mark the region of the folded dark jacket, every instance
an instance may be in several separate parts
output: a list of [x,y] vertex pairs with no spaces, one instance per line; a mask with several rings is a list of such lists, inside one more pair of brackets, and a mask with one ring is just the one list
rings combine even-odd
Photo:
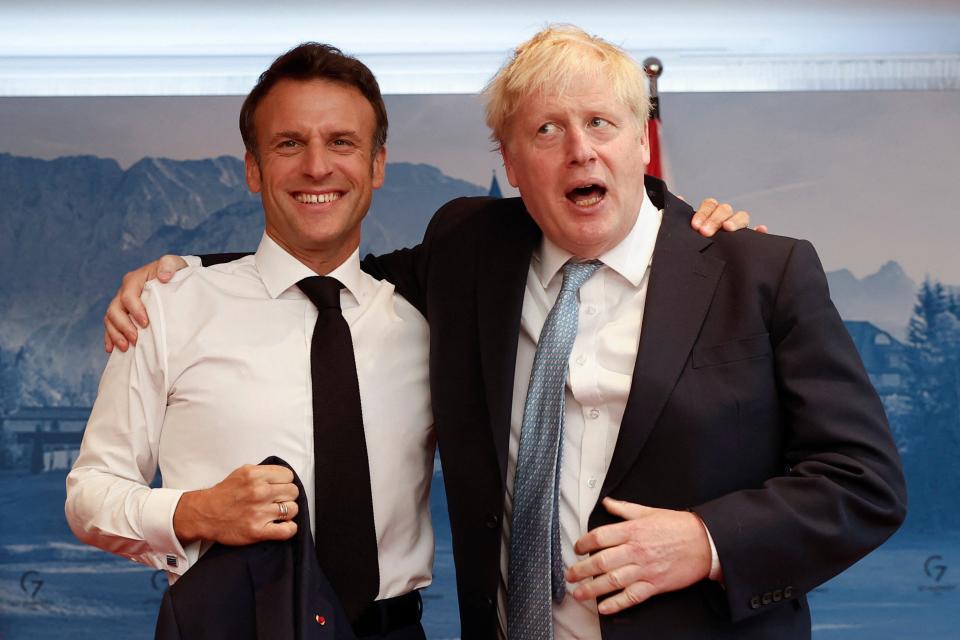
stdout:
[[[309,511],[302,483],[294,471],[294,482],[298,489],[297,535],[286,541],[267,541],[245,546],[214,545],[164,594],[154,635],[157,640],[221,640],[255,639],[300,640],[356,640],[350,623],[337,597],[319,565],[311,532]],[[269,457],[260,463],[292,467],[279,457]]]

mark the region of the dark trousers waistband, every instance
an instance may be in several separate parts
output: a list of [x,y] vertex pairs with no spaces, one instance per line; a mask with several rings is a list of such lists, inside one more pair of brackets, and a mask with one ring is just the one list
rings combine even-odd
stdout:
[[352,625],[355,634],[360,637],[369,636],[384,635],[410,625],[417,624],[421,620],[423,606],[419,591],[413,591],[406,594],[392,598],[375,601],[362,612]]

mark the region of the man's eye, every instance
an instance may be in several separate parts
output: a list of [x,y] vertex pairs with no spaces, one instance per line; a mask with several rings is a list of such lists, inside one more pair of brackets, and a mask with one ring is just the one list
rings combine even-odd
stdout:
[[551,134],[556,132],[558,128],[554,123],[546,123],[542,125],[538,130],[538,134]]
[[331,144],[337,147],[345,147],[353,145],[352,141],[345,139],[334,139]]
[[300,144],[296,141],[287,139],[289,140],[284,140],[280,142],[277,146],[284,149],[291,149],[296,147]]
[[594,117],[590,119],[589,124],[592,127],[597,128],[601,128],[609,125],[610,122],[602,118],[598,117]]

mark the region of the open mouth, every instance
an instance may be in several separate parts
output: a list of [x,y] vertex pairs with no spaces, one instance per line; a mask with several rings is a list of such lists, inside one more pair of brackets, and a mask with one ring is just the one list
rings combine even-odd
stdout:
[[339,192],[314,193],[297,192],[293,194],[294,199],[299,202],[305,204],[320,204],[332,202],[339,199],[343,193]]
[[575,188],[566,193],[566,198],[579,207],[590,207],[602,201],[605,196],[607,189],[602,185],[590,183]]

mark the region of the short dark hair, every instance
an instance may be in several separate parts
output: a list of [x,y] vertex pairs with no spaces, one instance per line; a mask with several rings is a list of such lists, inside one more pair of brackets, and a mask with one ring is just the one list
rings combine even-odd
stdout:
[[299,80],[318,79],[341,83],[355,88],[367,99],[374,111],[376,122],[373,144],[374,154],[386,144],[388,121],[385,105],[376,79],[368,67],[354,57],[345,54],[338,48],[323,43],[307,42],[299,45],[280,56],[260,76],[256,84],[246,98],[241,109],[239,120],[240,131],[247,150],[257,157],[256,136],[254,120],[256,109],[261,101],[278,82],[284,79]]

